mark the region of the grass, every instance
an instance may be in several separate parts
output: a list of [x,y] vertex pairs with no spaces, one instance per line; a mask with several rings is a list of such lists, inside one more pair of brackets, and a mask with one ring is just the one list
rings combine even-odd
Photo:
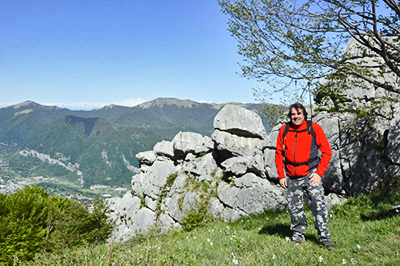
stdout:
[[189,232],[183,231],[172,231],[160,236],[154,236],[140,237],[128,243],[92,246],[76,249],[65,250],[59,254],[40,254],[31,265],[400,265],[400,216],[372,219],[362,219],[363,213],[374,208],[369,201],[363,202],[365,198],[361,197],[357,199],[351,199],[347,204],[335,207],[329,214],[329,228],[336,248],[329,251],[317,243],[317,232],[313,227],[312,214],[308,210],[306,214],[309,226],[306,236],[306,243],[300,244],[295,244],[290,241],[290,220],[288,211],[271,212],[255,216],[247,217],[233,223],[213,222]]

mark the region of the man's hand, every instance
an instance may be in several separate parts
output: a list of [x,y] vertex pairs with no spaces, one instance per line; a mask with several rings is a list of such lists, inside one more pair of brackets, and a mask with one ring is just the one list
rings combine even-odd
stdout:
[[315,172],[311,174],[310,177],[309,184],[312,186],[317,186],[319,185],[321,180],[321,176]]
[[283,179],[279,179],[280,186],[285,189],[287,188],[287,179],[285,178],[281,178]]

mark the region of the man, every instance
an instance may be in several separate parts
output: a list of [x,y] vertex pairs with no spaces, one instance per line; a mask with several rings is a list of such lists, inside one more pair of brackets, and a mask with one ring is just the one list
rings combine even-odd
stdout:
[[[290,123],[283,125],[280,129],[277,140],[275,159],[280,185],[287,190],[287,199],[291,217],[292,242],[301,243],[305,241],[305,234],[307,226],[303,205],[304,190],[310,198],[310,208],[314,216],[314,221],[315,227],[318,231],[318,239],[321,244],[330,250],[335,247],[331,242],[330,233],[327,228],[328,220],[326,205],[324,199],[324,190],[321,183],[321,179],[326,171],[332,155],[332,152],[328,141],[322,128],[316,123],[307,122],[307,112],[303,105],[299,103],[294,103],[289,109],[288,117],[290,118]],[[318,157],[318,149],[321,153],[321,158]]]

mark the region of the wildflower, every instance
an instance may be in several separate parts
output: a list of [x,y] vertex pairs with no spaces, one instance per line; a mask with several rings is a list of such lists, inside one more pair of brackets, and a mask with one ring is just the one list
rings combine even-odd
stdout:
[[190,237],[186,236],[186,240],[187,239]]
[[210,242],[210,245],[213,246],[213,242]]
[[206,240],[209,242],[212,240],[208,239]]
[[361,247],[358,243],[357,245],[357,248],[360,249],[361,249]]
[[233,258],[232,262],[234,265],[238,265],[238,260],[234,258]]
[[274,253],[272,259],[275,260],[276,259],[276,255]]
[[285,241],[290,241],[290,238],[288,237],[284,238],[287,240]]
[[352,265],[355,265],[355,259],[353,258],[350,259]]
[[346,259],[342,259],[342,265],[348,264],[347,263]]
[[196,239],[195,235],[193,238]]
[[323,261],[323,257],[321,256],[319,256],[319,262],[322,263]]
[[227,230],[229,230],[231,228],[228,226],[226,226]]
[[258,230],[261,231],[261,227],[259,227]]

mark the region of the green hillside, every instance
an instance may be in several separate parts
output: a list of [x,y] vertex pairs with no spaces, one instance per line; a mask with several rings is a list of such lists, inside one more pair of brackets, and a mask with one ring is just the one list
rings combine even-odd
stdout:
[[[115,186],[129,184],[133,172],[127,168],[131,166],[139,167],[135,155],[139,152],[151,149],[155,143],[161,140],[159,136],[142,128],[122,126],[116,126],[103,119],[77,117],[69,115],[61,118],[45,126],[41,131],[22,146],[20,151],[13,153],[9,158],[9,167],[23,176],[36,176],[61,177],[73,183],[83,182],[86,187],[94,184],[111,185]],[[23,151],[29,156],[22,156]],[[37,157],[41,156],[42,160]]]
[[6,144],[19,146],[24,144],[28,140],[42,129],[46,125],[65,115],[72,113],[70,110],[44,106],[28,101],[23,103],[5,108],[0,109],[0,141]]

